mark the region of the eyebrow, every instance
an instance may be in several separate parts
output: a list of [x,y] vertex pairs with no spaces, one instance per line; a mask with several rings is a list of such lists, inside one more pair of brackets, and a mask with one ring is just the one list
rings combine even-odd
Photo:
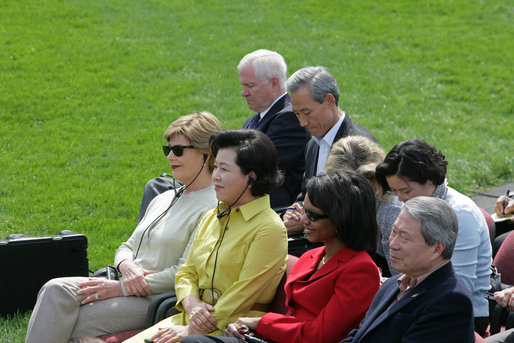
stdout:
[[403,230],[394,224],[393,223],[392,230],[392,231],[396,231],[394,232],[399,235],[406,236],[409,238],[411,238],[411,236],[409,232],[405,230]]
[[308,107],[302,107],[304,108],[297,109],[293,108],[293,111],[297,114],[301,114],[299,113],[303,114],[305,112],[312,112],[312,109]]
[[220,161],[222,162],[216,162],[215,160],[215,164],[217,164],[219,166],[229,166],[231,165],[226,162]]

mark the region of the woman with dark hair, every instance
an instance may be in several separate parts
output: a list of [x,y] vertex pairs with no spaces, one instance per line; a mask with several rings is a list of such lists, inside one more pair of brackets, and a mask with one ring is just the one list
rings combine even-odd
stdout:
[[243,325],[254,331],[265,340],[278,343],[301,342],[337,342],[343,339],[350,331],[358,326],[379,287],[380,278],[378,269],[366,251],[376,249],[377,239],[377,228],[375,212],[375,197],[368,181],[352,171],[324,174],[308,179],[302,219],[305,233],[310,242],[324,242],[324,246],[310,250],[303,254],[293,268],[285,284],[287,314],[270,313],[260,316],[239,318],[235,323],[228,325],[225,335],[230,337],[221,337],[194,335],[186,338],[181,341],[187,343],[244,342],[244,337],[238,331]]
[[492,253],[488,227],[484,217],[480,210],[470,198],[449,187],[446,180],[447,162],[444,155],[433,146],[419,139],[415,139],[402,142],[393,147],[383,162],[376,167],[376,176],[385,191],[394,191],[401,202],[419,196],[433,196],[447,201],[456,213],[459,224],[459,228],[457,240],[451,260],[457,275],[464,281],[472,296],[475,320],[475,331],[484,336],[488,324],[489,308],[485,295],[490,286],[490,268],[492,261]]
[[327,173],[340,170],[352,170],[367,179],[374,191],[376,202],[376,215],[380,238],[376,253],[371,254],[378,266],[382,268],[382,274],[387,277],[399,273],[391,266],[389,250],[389,237],[392,230],[392,226],[399,214],[403,204],[399,201],[395,195],[383,191],[381,184],[376,180],[375,173],[376,166],[380,163],[384,161],[385,153],[379,145],[375,142],[366,137],[360,136],[350,136],[342,138],[333,144],[325,165],[324,172]]
[[175,342],[192,333],[206,333],[221,334],[228,324],[243,316],[262,316],[268,309],[286,267],[287,251],[287,233],[281,219],[270,207],[269,193],[280,185],[281,177],[278,171],[276,149],[266,135],[257,130],[226,130],[215,133],[210,139],[211,152],[215,157],[213,179],[218,205],[204,216],[199,226],[186,262],[177,273],[175,284],[178,314],[164,320],[125,342],[142,342],[147,338],[157,343]]

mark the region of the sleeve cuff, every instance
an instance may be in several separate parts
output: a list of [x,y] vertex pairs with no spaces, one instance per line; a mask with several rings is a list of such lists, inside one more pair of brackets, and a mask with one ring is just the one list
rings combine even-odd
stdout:
[[118,281],[120,281],[121,288],[124,296],[130,296],[130,295],[127,291],[124,284],[123,278],[122,278]]

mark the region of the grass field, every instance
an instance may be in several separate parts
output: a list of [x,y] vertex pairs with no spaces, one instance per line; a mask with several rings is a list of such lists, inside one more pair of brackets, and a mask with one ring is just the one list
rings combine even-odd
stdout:
[[[225,1],[146,0],[80,1],[76,0],[0,1],[0,238],[13,233],[24,233],[33,236],[53,235],[61,230],[68,229],[88,235],[90,267],[96,269],[112,262],[113,252],[135,227],[143,186],[147,180],[169,169],[160,147],[164,142],[162,136],[169,123],[182,114],[206,110],[218,115],[224,128],[240,127],[251,113],[241,97],[236,66],[242,56],[258,47],[276,50],[284,56],[289,66],[289,75],[299,68],[310,65],[324,65],[334,74],[341,90],[341,106],[353,119],[373,133],[386,151],[403,139],[420,137],[435,145],[445,153],[449,162],[449,184],[468,195],[514,178],[514,130],[513,99],[514,1],[445,0],[413,1]],[[28,316],[23,314],[0,320],[1,342],[23,342]]]

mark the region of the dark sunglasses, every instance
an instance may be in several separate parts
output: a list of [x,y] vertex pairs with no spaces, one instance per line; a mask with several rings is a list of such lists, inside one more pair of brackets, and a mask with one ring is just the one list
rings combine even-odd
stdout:
[[171,146],[167,145],[163,145],[163,151],[165,156],[167,157],[170,153],[172,151],[175,156],[179,157],[183,155],[184,149],[189,148],[193,148],[194,150],[194,146],[192,145],[186,145],[188,146],[181,145],[177,145]]
[[314,212],[311,210],[307,208],[303,207],[304,212],[309,220],[312,222],[314,222],[320,219],[327,218],[328,218],[328,215],[324,214],[321,214]]

